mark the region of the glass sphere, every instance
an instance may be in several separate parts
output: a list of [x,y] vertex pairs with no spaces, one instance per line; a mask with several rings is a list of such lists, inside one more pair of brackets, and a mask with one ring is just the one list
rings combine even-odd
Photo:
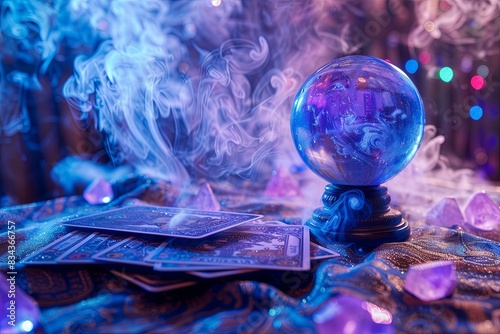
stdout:
[[367,56],[347,56],[333,61],[320,68],[307,79],[295,97],[291,114],[291,131],[296,148],[302,159],[309,168],[324,179],[336,185],[363,186],[378,186],[398,174],[409,163],[416,153],[423,136],[425,120],[422,100],[417,89],[410,79],[399,69],[386,61]]

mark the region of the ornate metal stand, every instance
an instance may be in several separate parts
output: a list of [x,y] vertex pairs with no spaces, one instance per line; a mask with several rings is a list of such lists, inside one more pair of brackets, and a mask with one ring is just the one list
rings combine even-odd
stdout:
[[346,242],[370,246],[375,246],[383,243],[404,241],[409,238],[410,230],[408,224],[399,211],[393,209],[389,206],[391,198],[387,191],[387,187],[381,186],[351,187],[330,184],[325,187],[325,191],[322,197],[323,207],[315,210],[311,218],[307,223],[313,235],[323,242]]

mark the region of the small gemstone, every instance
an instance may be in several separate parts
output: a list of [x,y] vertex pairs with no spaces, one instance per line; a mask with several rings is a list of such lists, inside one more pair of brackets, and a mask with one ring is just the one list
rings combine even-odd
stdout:
[[203,183],[199,188],[197,192],[190,198],[188,207],[201,210],[214,211],[218,211],[221,209],[218,201],[209,183]]
[[466,221],[470,224],[479,229],[488,231],[494,229],[499,226],[500,222],[500,207],[494,203],[492,199],[485,193],[480,193],[474,194],[466,205],[464,212]]
[[424,301],[431,301],[438,300],[451,295],[456,287],[457,281],[456,271],[454,263],[451,261],[436,261],[427,263],[411,266],[406,275],[404,289],[416,297]]
[[365,334],[372,333],[391,334],[395,332],[392,316],[390,312],[376,305],[355,297],[347,295],[342,295],[330,299],[312,316],[317,334],[342,333],[358,333]]
[[108,203],[112,201],[114,197],[113,189],[110,183],[103,179],[96,179],[86,187],[83,193],[83,196],[88,203],[93,204],[104,204]]
[[271,197],[286,197],[301,196],[301,192],[299,184],[295,178],[285,167],[282,166],[277,169],[273,170],[271,177],[268,182],[266,186],[265,195]]
[[449,227],[453,225],[459,225],[463,226],[465,222],[463,215],[455,198],[446,197],[442,199],[434,206],[430,209],[426,216],[426,220],[429,224],[438,226]]

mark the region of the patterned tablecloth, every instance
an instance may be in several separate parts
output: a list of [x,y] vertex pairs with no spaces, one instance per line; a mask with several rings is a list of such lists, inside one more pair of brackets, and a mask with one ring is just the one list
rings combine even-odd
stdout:
[[[265,271],[211,280],[202,280],[195,286],[163,293],[150,293],[115,276],[101,266],[50,266],[18,268],[17,284],[37,301],[41,312],[39,332],[54,333],[140,333],[144,332],[207,333],[304,333],[315,332],[313,316],[326,301],[340,294],[355,296],[388,310],[391,314],[397,332],[437,333],[441,332],[460,333],[470,332],[485,333],[500,333],[500,233],[498,228],[493,231],[480,231],[469,225],[446,227],[430,226],[410,212],[403,210],[411,225],[411,237],[407,242],[385,244],[373,249],[357,249],[350,245],[332,244],[327,246],[341,254],[340,257],[314,262],[309,272],[279,272]],[[7,220],[16,221],[17,256],[21,258],[67,232],[66,228],[59,224],[62,218],[92,213],[126,205],[145,203],[168,206],[174,204],[179,192],[168,183],[144,177],[132,177],[113,185],[118,198],[106,206],[91,206],[78,196],[55,199],[46,202],[7,208],[0,210],[1,237],[0,248],[4,272],[7,249]],[[452,297],[425,303],[403,290],[407,269],[412,265],[436,260],[451,260],[455,262],[458,278],[458,283]],[[300,224],[303,208],[296,204],[288,204],[284,201],[274,202],[268,198],[264,200],[239,192],[231,193],[215,185],[214,190],[224,210],[264,214],[268,220],[280,220],[290,224]]]

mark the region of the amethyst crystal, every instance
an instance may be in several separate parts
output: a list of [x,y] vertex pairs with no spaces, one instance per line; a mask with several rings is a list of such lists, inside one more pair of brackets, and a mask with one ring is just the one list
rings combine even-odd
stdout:
[[271,197],[292,197],[301,195],[300,187],[297,181],[293,176],[287,169],[283,167],[279,167],[278,169],[273,170],[272,175],[268,182],[266,186],[265,195]]
[[457,282],[456,271],[454,263],[451,261],[436,261],[423,264],[414,265],[409,268],[406,276],[404,289],[416,297],[424,301],[432,301],[444,298],[452,294],[456,286]]
[[463,226],[465,221],[461,211],[457,202],[455,198],[443,198],[435,205],[431,208],[426,217],[426,221],[430,224],[440,226],[449,227],[453,225],[459,225]]
[[467,204],[464,211],[466,221],[477,228],[483,230],[492,230],[499,226],[500,222],[500,209],[487,194],[483,193],[478,193],[473,195]]
[[103,179],[96,179],[86,187],[83,193],[83,196],[88,203],[93,204],[104,204],[108,203],[113,199],[114,195],[112,187],[110,183]]

